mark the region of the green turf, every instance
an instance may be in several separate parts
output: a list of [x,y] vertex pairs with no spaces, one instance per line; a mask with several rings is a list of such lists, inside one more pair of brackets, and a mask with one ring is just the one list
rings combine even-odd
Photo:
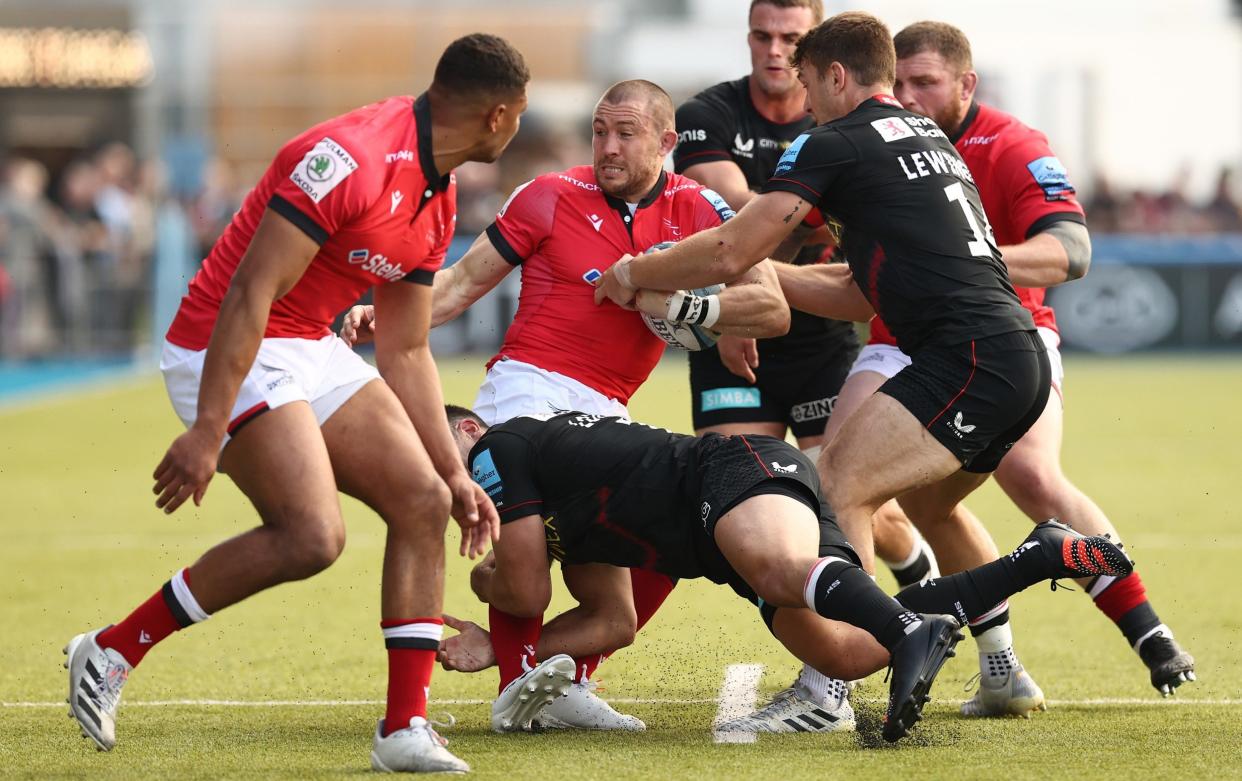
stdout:
[[[1242,362],[1233,357],[1070,360],[1068,365],[1066,471],[1109,512],[1126,536],[1157,608],[1198,659],[1200,681],[1182,690],[1179,704],[1056,704],[1098,699],[1158,700],[1133,652],[1083,595],[1034,589],[1013,601],[1018,653],[1054,703],[1032,721],[965,721],[954,709],[975,666],[970,643],[943,674],[917,741],[895,748],[865,749],[851,736],[769,736],[750,746],[713,746],[709,726],[716,708],[712,702],[623,705],[650,724],[646,734],[495,736],[485,731],[487,708],[481,704],[432,704],[459,720],[446,734],[480,776],[499,778],[849,777],[1079,778],[1104,776],[1168,778],[1242,776],[1241,673],[1238,669],[1240,614],[1234,576],[1242,549],[1242,525],[1230,490],[1236,488],[1242,433]],[[167,642],[149,657],[127,686],[116,751],[99,755],[80,738],[62,706],[0,706],[0,774],[22,777],[338,777],[364,773],[377,705],[255,707],[215,705],[141,706],[141,702],[173,700],[379,700],[384,689],[384,655],[377,625],[381,525],[364,507],[346,501],[350,538],[343,558],[321,577],[269,591]],[[54,704],[65,697],[60,648],[73,633],[117,619],[208,546],[253,524],[253,513],[225,477],[213,482],[204,506],[166,517],[153,508],[149,474],[179,426],[155,377],[0,412],[0,599],[6,664],[0,666],[0,702]],[[634,645],[601,668],[606,697],[680,701],[713,699],[729,662],[762,662],[765,694],[785,684],[796,670],[746,604],[707,583],[682,584]],[[636,418],[683,431],[689,424],[684,364],[667,361],[631,406]],[[1024,536],[1028,523],[989,485],[969,502],[1005,548]],[[431,692],[437,700],[482,700],[494,692],[494,676],[440,673]],[[447,361],[442,370],[448,399],[469,402],[481,374],[479,361]],[[465,562],[449,567],[448,610],[481,621],[486,611],[468,595]],[[885,691],[877,675],[862,691],[877,700]]]

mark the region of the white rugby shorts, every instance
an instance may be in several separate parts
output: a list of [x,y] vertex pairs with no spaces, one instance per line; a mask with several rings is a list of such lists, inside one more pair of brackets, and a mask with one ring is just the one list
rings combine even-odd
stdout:
[[[294,338],[266,338],[262,340],[255,362],[243,380],[235,403],[229,415],[229,425],[222,447],[239,428],[263,412],[296,401],[308,401],[320,425],[365,385],[380,376],[378,371],[364,360],[336,335],[329,335],[317,340]],[[197,417],[198,396],[206,350],[189,350],[165,341],[160,366],[174,410],[188,428]]]
[[521,415],[554,414],[570,410],[599,415],[629,417],[626,405],[568,376],[545,370],[528,363],[504,358],[496,361],[488,371],[476,398],[473,409],[489,427]]
[[[861,372],[874,372],[890,379],[911,363],[911,359],[896,346],[885,344],[868,344],[862,348],[846,378]],[[1037,330],[1046,347],[1051,371],[1052,389],[1061,396],[1064,373],[1062,360],[1059,350],[1060,336],[1055,330],[1038,326]]]

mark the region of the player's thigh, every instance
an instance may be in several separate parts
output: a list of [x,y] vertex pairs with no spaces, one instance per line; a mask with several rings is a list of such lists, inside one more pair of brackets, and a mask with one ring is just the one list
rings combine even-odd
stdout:
[[633,598],[633,591],[629,569],[605,564],[574,564],[562,566],[562,576],[569,592],[582,608],[598,616],[608,616],[621,623],[627,623],[633,628],[638,623]]
[[999,486],[1027,513],[1048,504],[1047,498],[1058,491],[1063,480],[1060,457],[1063,435],[1063,411],[1060,395],[1050,392],[1045,408],[1034,424],[1014,445],[1001,461],[994,475]]
[[821,475],[830,504],[835,508],[862,506],[873,510],[886,500],[905,492],[943,478],[959,470],[961,465],[957,457],[931,435],[917,418],[898,401],[882,392],[873,393],[846,421],[821,458]]
[[344,532],[334,475],[327,448],[314,413],[307,402],[299,401],[281,405],[249,420],[244,427],[236,431],[223,450],[220,459],[220,471],[226,473],[255,506],[265,525],[295,531],[300,534],[339,537],[342,545]]
[[818,514],[803,500],[784,493],[765,493],[748,497],[723,514],[716,522],[714,536],[717,547],[736,572],[764,600],[777,605],[799,604],[804,580],[808,571],[818,557],[821,537]]
[[907,492],[898,497],[898,502],[907,517],[920,527],[947,522],[953,513],[959,502],[985,482],[988,475],[962,471],[958,471],[938,481]]
[[404,408],[387,384],[377,379],[366,384],[341,405],[322,425],[323,437],[340,490],[368,505],[390,523],[412,517],[423,518],[442,528],[447,522],[450,499],[447,487],[436,473],[429,457]]
[[824,432],[824,444],[830,443],[846,420],[876,391],[888,380],[910,364],[910,358],[894,345],[880,344],[869,344],[862,347],[848,371]]

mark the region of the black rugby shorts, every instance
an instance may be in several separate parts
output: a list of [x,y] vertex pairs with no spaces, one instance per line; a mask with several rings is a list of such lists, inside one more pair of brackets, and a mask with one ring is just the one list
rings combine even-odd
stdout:
[[911,356],[912,364],[887,381],[879,391],[897,400],[919,420],[934,437],[960,460],[966,472],[992,473],[1009,450],[1042,415],[1050,393],[1051,373],[1045,346],[1035,330],[996,335],[954,345],[926,347]]

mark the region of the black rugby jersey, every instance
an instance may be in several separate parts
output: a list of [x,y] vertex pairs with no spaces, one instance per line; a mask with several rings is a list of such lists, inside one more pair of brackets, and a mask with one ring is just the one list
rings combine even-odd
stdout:
[[[748,76],[736,80],[719,83],[701,92],[678,108],[676,115],[678,142],[673,154],[675,172],[681,174],[690,166],[713,161],[733,161],[743,173],[751,190],[758,191],[772,174],[782,154],[794,139],[816,125],[810,114],[791,123],[775,123],[760,114],[751,101]],[[812,346],[827,338],[844,340],[853,345],[854,331],[851,323],[820,318],[798,310],[792,310],[790,329],[786,335],[760,340],[770,347]],[[803,265],[818,262],[826,249],[825,244],[803,247],[794,260],[795,265]]]
[[491,496],[504,523],[535,514],[544,519],[549,556],[565,563],[601,563],[650,569],[679,577],[702,577],[692,533],[699,516],[698,497],[701,485],[698,467],[702,440],[618,418],[572,412],[545,418],[522,416],[490,428],[471,450],[468,462],[474,480]]
[[846,116],[804,132],[786,150],[762,191],[785,191],[804,197],[842,227],[843,249],[856,281],[890,329],[902,351],[910,355],[926,344],[952,345],[992,335],[1034,329],[1030,315],[1019,303],[989,226],[970,171],[934,121],[905,110],[891,96],[878,95],[865,101]]

